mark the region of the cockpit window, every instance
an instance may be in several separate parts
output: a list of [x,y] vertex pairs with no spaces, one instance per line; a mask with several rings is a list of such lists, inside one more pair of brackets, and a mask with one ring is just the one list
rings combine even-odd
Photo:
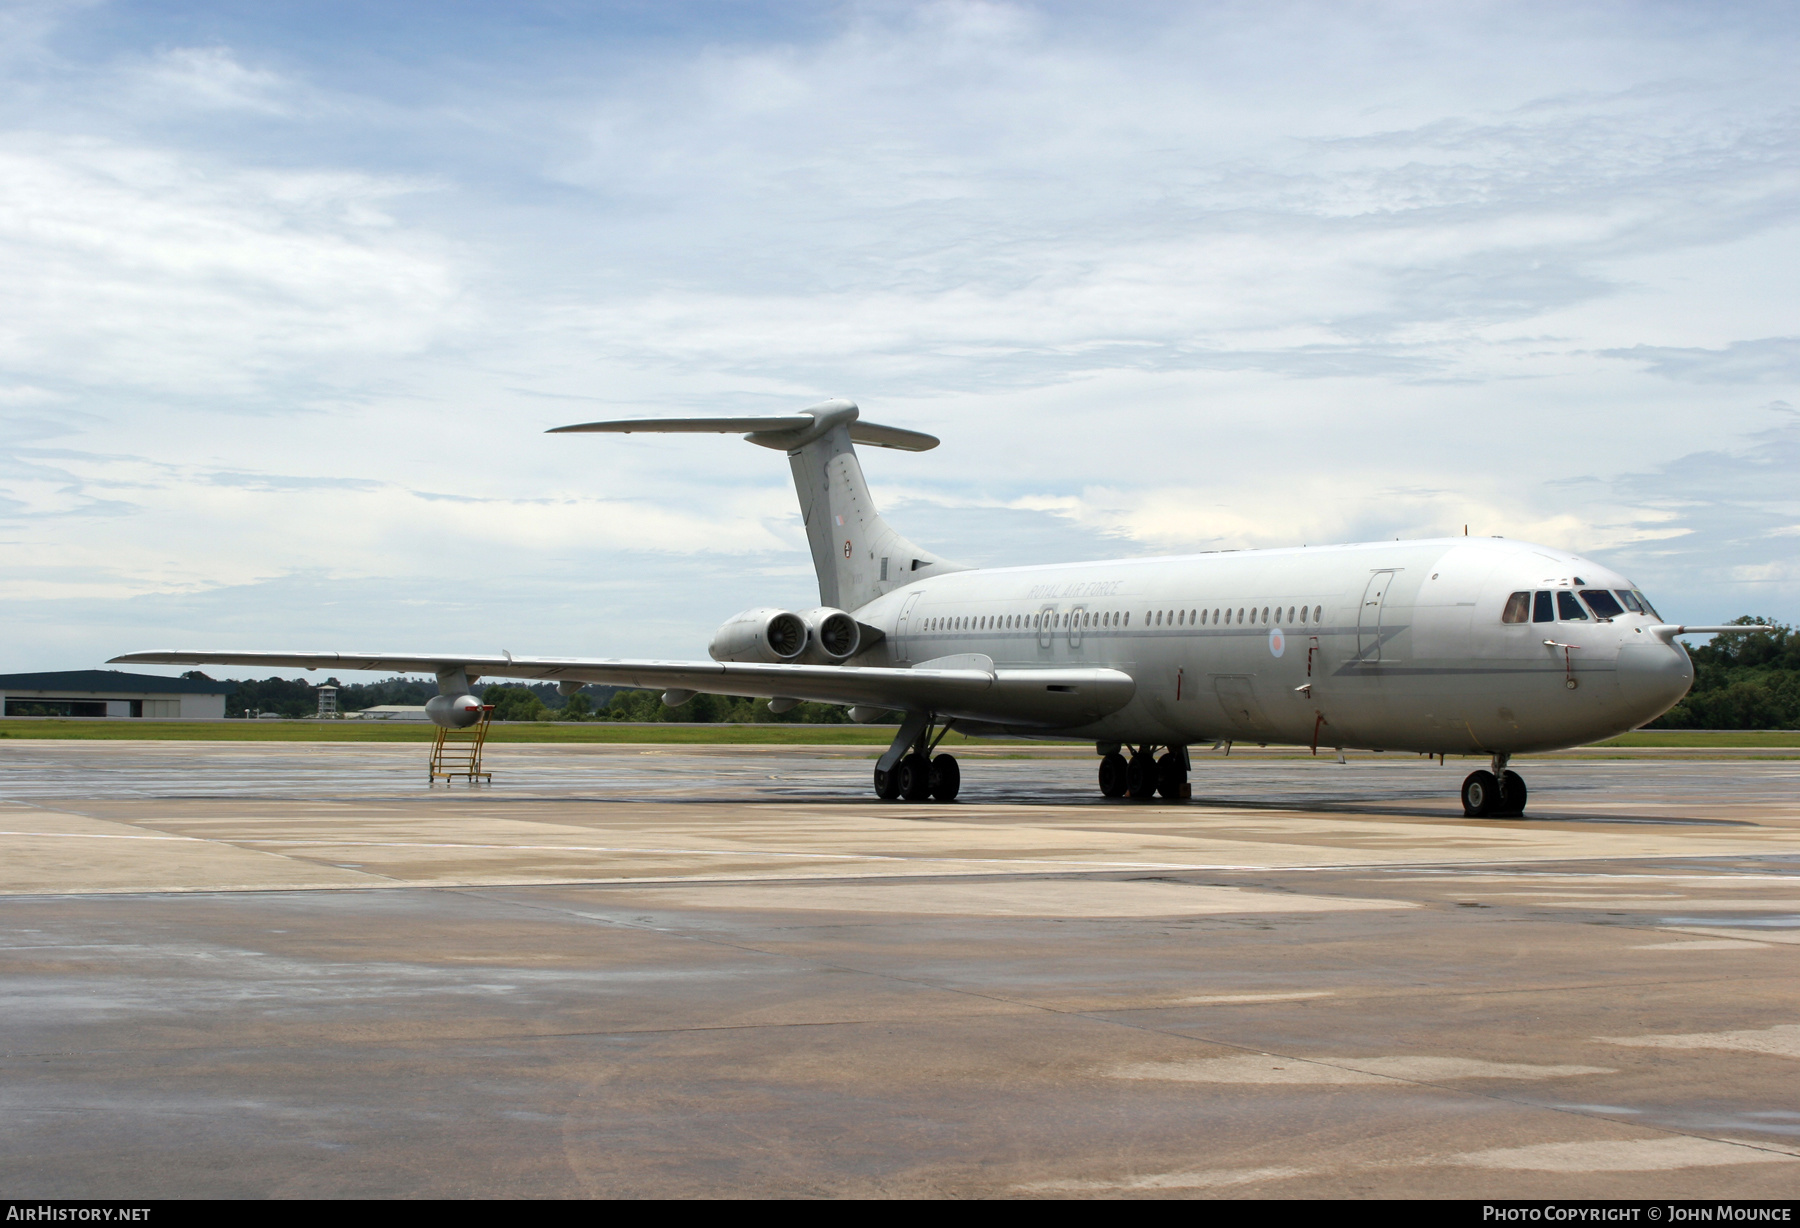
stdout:
[[1645,595],[1639,590],[1633,590],[1633,592],[1642,605],[1645,612],[1660,622],[1663,621],[1660,615],[1653,607]]
[[1502,622],[1509,624],[1521,624],[1529,621],[1531,592],[1523,591],[1510,594],[1503,611]]
[[1626,610],[1636,613],[1644,613],[1643,607],[1633,592],[1629,590],[1615,590],[1616,597]]
[[1580,594],[1598,618],[1608,619],[1616,617],[1624,612],[1623,608],[1609,591],[1583,589]]
[[1533,623],[1546,623],[1555,621],[1553,605],[1553,594],[1548,591],[1539,591],[1535,593],[1533,619]]
[[1566,590],[1558,590],[1557,595],[1558,614],[1562,621],[1588,621],[1588,614],[1583,608],[1573,592]]

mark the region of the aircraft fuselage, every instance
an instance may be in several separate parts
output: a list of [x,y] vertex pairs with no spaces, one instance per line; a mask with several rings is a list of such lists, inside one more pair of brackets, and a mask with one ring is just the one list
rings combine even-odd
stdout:
[[[1556,593],[1632,592],[1631,582],[1604,566],[1553,548],[1499,539],[1461,537],[954,572],[886,594],[856,613],[886,636],[859,664],[913,665],[968,653],[990,657],[996,667],[1106,666],[1131,674],[1138,689],[1128,706],[1090,725],[1056,730],[1056,737],[1181,745],[1221,740],[1450,753],[1516,753],[1579,745],[1635,728],[1668,709],[1690,686],[1693,668],[1683,648],[1650,632],[1662,620],[1647,608],[1602,618],[1584,601],[1557,603]],[[1517,593],[1551,593],[1549,621],[1503,622],[1508,601]]]

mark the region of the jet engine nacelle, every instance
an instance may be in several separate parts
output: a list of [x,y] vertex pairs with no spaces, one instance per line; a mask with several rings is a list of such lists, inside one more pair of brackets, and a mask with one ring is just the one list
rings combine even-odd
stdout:
[[799,613],[799,618],[806,624],[809,634],[805,659],[819,663],[840,664],[854,656],[861,647],[861,629],[854,617],[842,610],[829,607],[819,607]]
[[723,662],[762,663],[790,663],[798,661],[807,650],[811,637],[810,627],[799,615],[774,608],[756,608],[735,615],[717,630],[709,647],[711,658]]
[[448,729],[466,728],[480,721],[483,706],[480,700],[471,694],[449,695],[440,694],[428,700],[425,706],[426,714],[435,724]]

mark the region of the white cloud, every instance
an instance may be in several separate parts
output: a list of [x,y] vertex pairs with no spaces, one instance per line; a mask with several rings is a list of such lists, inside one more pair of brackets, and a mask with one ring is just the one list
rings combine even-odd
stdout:
[[380,203],[421,185],[338,171],[283,172],[207,165],[205,159],[103,139],[13,131],[0,141],[0,363],[43,383],[170,393],[201,398],[268,392],[271,380],[369,358],[419,352],[456,320],[457,279],[438,244],[423,236],[398,234],[380,224]]
[[246,110],[271,114],[286,114],[291,108],[282,98],[291,88],[288,82],[272,71],[244,66],[228,47],[172,47],[153,57],[143,70],[144,83],[153,91],[171,96],[173,101],[208,107]]

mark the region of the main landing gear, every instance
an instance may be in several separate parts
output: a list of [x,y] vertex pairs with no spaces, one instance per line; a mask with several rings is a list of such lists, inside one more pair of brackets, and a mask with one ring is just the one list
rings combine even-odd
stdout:
[[935,719],[932,714],[914,713],[907,716],[888,751],[878,762],[874,772],[874,792],[883,800],[925,801],[934,798],[943,802],[954,801],[960,789],[960,768],[956,759],[948,753],[934,755],[935,747],[949,731],[951,723],[945,722],[933,738],[932,730]]
[[1463,782],[1461,793],[1466,817],[1514,818],[1522,816],[1527,800],[1526,784],[1519,774],[1506,768],[1510,755],[1502,753],[1492,756],[1492,770],[1479,770],[1470,774]]
[[1178,800],[1192,795],[1188,778],[1189,760],[1186,746],[1170,746],[1159,759],[1155,754],[1157,747],[1145,743],[1133,750],[1129,758],[1121,753],[1121,744],[1101,744],[1098,748],[1102,754],[1099,770],[1100,791],[1108,798],[1128,796],[1135,800],[1148,800],[1160,793],[1165,799]]

